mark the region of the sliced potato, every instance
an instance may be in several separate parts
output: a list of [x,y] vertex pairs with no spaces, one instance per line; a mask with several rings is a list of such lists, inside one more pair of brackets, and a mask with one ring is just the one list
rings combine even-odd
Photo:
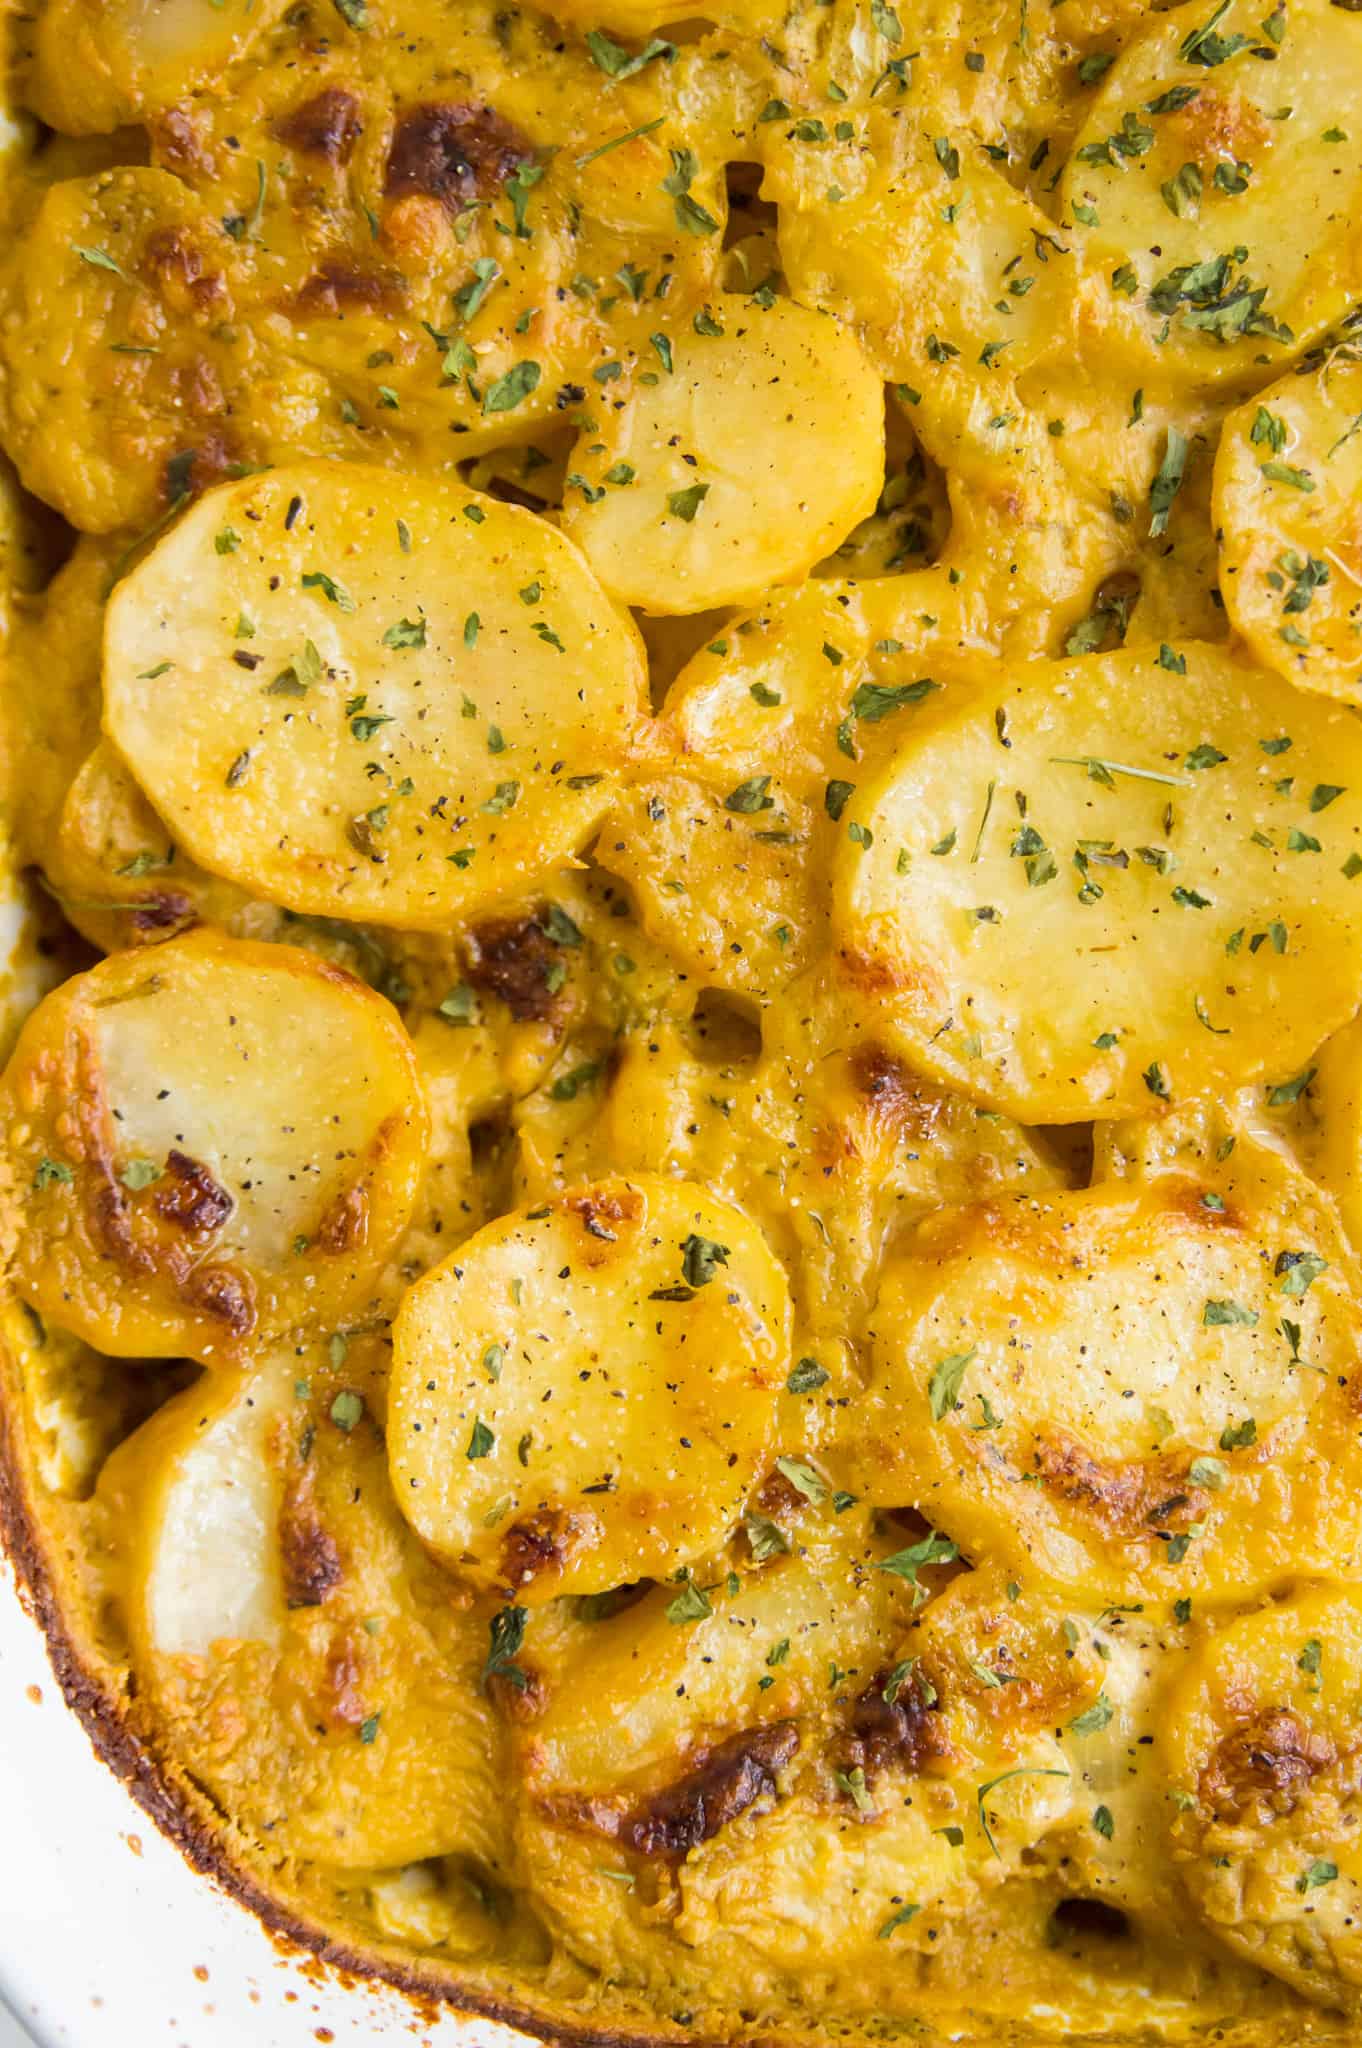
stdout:
[[903,1531],[869,1522],[863,1510],[802,1524],[791,1549],[709,1595],[713,1613],[679,1623],[670,1612],[672,1588],[658,1588],[610,1619],[540,1630],[537,1615],[526,1634],[526,1656],[547,1695],[546,1711],[520,1744],[526,1790],[520,1840],[540,1901],[568,1941],[597,1961],[622,1951],[645,1969],[660,1967],[645,1938],[654,1893],[675,1900],[673,1971],[740,1965],[758,1996],[784,1972],[844,1971],[892,1935],[908,1970],[947,1924],[959,1923],[1074,1807],[1077,1779],[1055,1730],[1097,1697],[1105,1670],[1091,1644],[1071,1641],[1054,1596],[1006,1596],[1000,1573],[964,1573],[914,1619],[914,1587],[900,1575]]
[[1362,1807],[1357,1682],[1362,1662],[1362,1597],[1355,1587],[1307,1590],[1237,1621],[1205,1642],[1173,1694],[1163,1736],[1163,1759],[1173,1803],[1172,1868],[1210,1931],[1259,1968],[1284,1978],[1308,1998],[1355,2015],[1362,2009]]
[[209,82],[282,15],[288,0],[111,0],[43,0],[36,12],[29,63],[24,78],[24,96],[49,125],[71,135],[106,133],[125,123],[142,121]]
[[880,379],[849,328],[783,298],[768,304],[730,294],[717,297],[698,316],[706,331],[688,325],[661,337],[664,375],[635,373],[606,404],[598,427],[583,433],[571,460],[562,523],[608,588],[622,600],[653,614],[693,613],[750,600],[770,585],[799,579],[873,510],[884,476],[883,394]]
[[60,182],[48,191],[27,234],[12,239],[0,277],[0,433],[25,486],[87,533],[148,527],[189,487],[222,470],[240,447],[224,412],[223,388],[241,380],[234,316],[239,253],[222,226],[181,179],[162,169],[122,167]]
[[904,727],[898,752],[868,764],[845,808],[834,876],[833,918],[852,1029],[873,1029],[929,1072],[1024,1121],[1064,1122],[1150,1110],[1171,1097],[1268,1075],[1284,1082],[1325,1034],[1353,1012],[1362,957],[1362,928],[1353,894],[1362,826],[1362,730],[1347,712],[1239,663],[1221,649],[1187,643],[1010,670],[966,698],[943,698]]
[[280,1852],[345,1868],[381,1866],[457,1852],[495,1861],[500,1823],[492,1790],[498,1733],[479,1681],[487,1624],[452,1602],[395,1511],[384,1468],[382,1440],[361,1392],[383,1368],[380,1348],[369,1339],[367,1364],[352,1350],[344,1392],[333,1394],[325,1360],[307,1349],[264,1352],[247,1375],[213,1374],[174,1398],[119,1448],[102,1473],[94,1509],[115,1553],[115,1603],[129,1636],[139,1698],[172,1767],[192,1773],[246,1829]]
[[298,1323],[323,1326],[364,1295],[411,1213],[425,1152],[426,1118],[409,1041],[385,999],[309,953],[197,931],[155,949],[115,955],[51,993],[28,1020],[5,1076],[5,1150],[22,1209],[14,1284],[41,1313],[114,1355],[237,1357],[253,1341]]
[[1028,1562],[1092,1596],[1125,1599],[1151,1589],[1244,1594],[1294,1570],[1362,1564],[1362,1453],[1354,1420],[1361,1316],[1352,1258],[1329,1202],[1276,1152],[1246,1144],[1193,1178],[1181,1172],[1054,1197],[1009,1195],[921,1223],[888,1269],[872,1319],[873,1387],[847,1445],[851,1486],[886,1504],[911,1501],[1017,1568]]
[[644,707],[644,666],[639,639],[568,543],[534,515],[449,484],[320,463],[272,471],[210,492],[120,585],[109,607],[105,646],[105,727],[160,815],[200,864],[293,909],[434,930],[570,862],[608,806]]
[[1362,365],[1340,354],[1312,376],[1287,378],[1231,413],[1224,425],[1215,472],[1214,516],[1221,547],[1220,583],[1232,620],[1259,660],[1294,682],[1356,704],[1362,702]]
[[924,575],[841,585],[820,580],[772,595],[756,615],[719,630],[685,667],[669,694],[660,728],[674,755],[627,790],[605,823],[594,852],[599,863],[629,883],[646,930],[689,975],[744,995],[768,999],[826,949],[828,854],[861,748],[882,732],[911,726],[951,679],[972,679],[988,671],[977,650],[978,623],[967,599],[958,600],[943,576]]
[[1231,0],[1229,7],[1196,6],[1155,13],[1112,66],[1080,132],[1060,188],[1063,219],[1073,233],[1088,225],[1090,259],[1105,260],[1107,282],[1087,298],[1084,315],[1090,358],[1109,374],[1121,364],[1187,386],[1234,378],[1260,382],[1263,362],[1285,361],[1347,311],[1355,296],[1362,166],[1347,138],[1362,89],[1362,23],[1331,0],[1296,0],[1266,23],[1258,0]]
[[770,1448],[778,1392],[788,1371],[789,1307],[785,1276],[752,1223],[738,1210],[683,1182],[644,1176],[581,1188],[536,1211],[513,1213],[490,1225],[409,1291],[397,1318],[389,1431],[394,1491],[422,1541],[478,1584],[506,1584],[527,1604],[674,1571],[711,1549],[732,1523]]

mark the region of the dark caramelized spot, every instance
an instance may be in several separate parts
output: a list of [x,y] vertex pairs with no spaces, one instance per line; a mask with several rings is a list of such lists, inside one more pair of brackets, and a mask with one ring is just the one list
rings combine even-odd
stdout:
[[335,1725],[350,1728],[360,1728],[368,1717],[365,1702],[360,1690],[361,1665],[359,1656],[353,1643],[347,1640],[335,1645],[328,1658],[325,1677],[326,1698],[323,1704],[326,1718]]
[[1107,1459],[1067,1433],[1058,1430],[1036,1437],[1033,1448],[1034,1467],[1051,1493],[1084,1509],[1107,1531],[1128,1537],[1161,1535],[1179,1530],[1204,1510],[1209,1495],[1190,1481],[1189,1471],[1196,1458],[1185,1452],[1144,1459]]
[[512,1590],[547,1576],[560,1576],[575,1555],[599,1541],[600,1525],[596,1515],[559,1508],[544,1508],[519,1519],[507,1529],[501,1549],[501,1575]]
[[209,267],[192,231],[183,225],[157,227],[148,234],[143,249],[143,264],[157,287],[177,309],[199,313],[207,311],[225,296],[225,284],[221,271]]
[[906,1065],[884,1049],[866,1045],[851,1053],[848,1064],[853,1085],[865,1096],[876,1118],[919,1141],[932,1137],[946,1110],[946,1099],[920,1082]]
[[553,1012],[556,993],[555,982],[562,965],[562,953],[535,918],[490,920],[472,928],[468,938],[467,978],[478,993],[504,1001],[516,1022],[542,1021]]
[[498,1712],[503,1718],[519,1726],[529,1725],[543,1714],[548,1703],[548,1690],[541,1675],[522,1660],[516,1666],[520,1682],[503,1672],[492,1672],[486,1679],[486,1690]]
[[634,1189],[625,1189],[619,1192],[595,1191],[568,1199],[565,1205],[568,1211],[578,1216],[588,1234],[602,1241],[613,1241],[618,1237],[617,1225],[637,1221],[642,1209],[642,1198]]
[[181,1288],[182,1297],[191,1308],[226,1325],[234,1336],[245,1336],[254,1328],[256,1315],[253,1290],[247,1278],[227,1266],[204,1266],[195,1270]]
[[195,497],[226,476],[236,466],[237,456],[226,433],[213,430],[201,435],[193,447],[171,453],[163,466],[162,497],[167,505],[175,504],[187,497]]
[[135,930],[141,932],[166,931],[196,921],[196,914],[190,898],[181,891],[162,890],[142,896],[130,911],[130,920]]
[[337,1543],[322,1522],[313,1497],[312,1467],[308,1467],[289,1487],[281,1505],[278,1529],[286,1602],[290,1609],[318,1606],[344,1576]]
[[188,1232],[206,1235],[219,1228],[232,1213],[234,1202],[230,1194],[217,1183],[204,1165],[178,1150],[171,1150],[166,1161],[166,1175],[157,1185],[152,1203],[160,1216]]
[[337,85],[322,90],[276,122],[274,132],[278,139],[305,154],[318,156],[333,164],[346,165],[363,130],[358,103],[352,94]]
[[1315,1776],[1336,1762],[1337,1752],[1329,1736],[1309,1730],[1295,1714],[1283,1708],[1268,1711],[1223,1737],[1201,1775],[1200,1798],[1218,1820],[1262,1826],[1291,1811],[1297,1804]]
[[340,1255],[363,1246],[368,1236],[370,1205],[368,1189],[361,1185],[355,1185],[342,1190],[329,1205],[316,1229],[314,1242],[322,1252],[332,1255]]
[[327,314],[338,317],[347,311],[362,310],[398,311],[405,297],[403,278],[395,271],[363,269],[346,255],[334,254],[323,259],[298,290],[295,303],[297,309],[307,315]]
[[384,190],[389,198],[418,193],[436,198],[451,212],[495,192],[519,165],[530,162],[534,148],[520,130],[489,107],[463,103],[438,102],[411,107],[399,118],[389,152]]
[[648,1855],[682,1855],[709,1839],[758,1800],[776,1793],[776,1773],[791,1760],[800,1746],[796,1724],[786,1720],[760,1729],[743,1731],[705,1753],[699,1763],[686,1776],[642,1804],[622,1826],[621,1839],[640,1853]]
[[868,1775],[894,1766],[917,1772],[926,1760],[949,1755],[949,1745],[941,1717],[914,1673],[900,1683],[892,1703],[885,1698],[890,1673],[880,1672],[855,1702],[851,1712],[848,1764],[862,1766]]

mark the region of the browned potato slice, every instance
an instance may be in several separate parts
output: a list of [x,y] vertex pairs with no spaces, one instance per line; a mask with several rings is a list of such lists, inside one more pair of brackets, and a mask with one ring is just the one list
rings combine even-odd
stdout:
[[1163,1736],[1163,1762],[1169,1781],[1173,1869],[1209,1930],[1255,1966],[1284,1978],[1312,2001],[1356,2015],[1362,2008],[1362,1802],[1359,1790],[1357,1679],[1362,1660],[1362,1600],[1355,1586],[1307,1589],[1239,1620],[1202,1644],[1173,1697]]
[[537,1210],[510,1213],[488,1226],[410,1290],[396,1321],[389,1438],[395,1496],[423,1542],[479,1585],[506,1584],[528,1604],[675,1571],[712,1549],[731,1526],[771,1447],[778,1395],[789,1369],[789,1304],[785,1275],[750,1218],[691,1184],[645,1175],[578,1188]]
[[299,950],[232,940],[200,930],[148,952],[117,954],[53,991],[30,1017],[5,1075],[4,1150],[22,1210],[13,1276],[20,1293],[46,1316],[114,1355],[236,1357],[250,1341],[296,1324],[325,1325],[363,1296],[411,1213],[425,1150],[426,1117],[409,1042],[389,1004],[350,976]]
[[246,1375],[211,1373],[169,1402],[118,1449],[101,1475],[93,1512],[112,1538],[114,1605],[129,1638],[138,1694],[174,1767],[187,1770],[273,1850],[344,1868],[373,1868],[457,1852],[494,1861],[500,1825],[491,1786],[499,1734],[479,1678],[486,1651],[486,1621],[455,1602],[402,1523],[387,1483],[381,1434],[367,1398],[381,1393],[382,1347],[370,1338],[352,1347],[338,1393],[322,1347],[265,1351]]
[[608,806],[644,710],[644,666],[639,638],[569,543],[534,515],[452,485],[333,463],[275,470],[210,492],[120,585],[109,607],[105,646],[105,727],[176,839],[204,866],[295,910],[435,930],[571,862]]
[[1191,1593],[1243,1596],[1293,1571],[1328,1567],[1353,1574],[1362,1562],[1362,1460],[1355,1421],[1361,1317],[1354,1264],[1331,1203],[1275,1151],[1242,1138],[1231,1153],[1144,1179],[1055,1196],[1003,1195],[975,1208],[941,1212],[918,1227],[888,1267],[872,1317],[873,1387],[848,1433],[851,1486],[886,1504],[910,1500],[1018,1571],[1029,1565],[1097,1600]]
[[[87,533],[147,527],[180,495],[226,465],[222,386],[239,376],[233,272],[237,247],[183,181],[164,170],[127,166],[61,182],[48,191],[27,235],[11,240],[0,277],[0,366],[0,433],[25,486]],[[185,391],[197,394],[197,405],[186,405]]]

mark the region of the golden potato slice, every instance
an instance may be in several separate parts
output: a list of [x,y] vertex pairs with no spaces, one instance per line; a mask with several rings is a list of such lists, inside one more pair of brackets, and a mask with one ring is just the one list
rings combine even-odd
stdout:
[[597,862],[629,883],[645,928],[687,974],[747,997],[770,998],[826,948],[829,855],[861,749],[881,733],[912,725],[948,682],[988,674],[987,659],[975,652],[980,621],[941,576],[929,574],[842,585],[820,580],[773,594],[756,615],[718,629],[675,679],[659,729],[674,753],[626,791],[605,823],[595,848]]
[[223,69],[281,16],[288,0],[111,0],[44,0],[37,10],[23,86],[26,101],[53,127],[72,135],[107,133],[121,125],[142,120],[218,78]]
[[1236,1622],[1204,1643],[1172,1695],[1161,1747],[1172,1806],[1172,1868],[1208,1929],[1258,1968],[1284,1978],[1310,1999],[1357,2014],[1362,2007],[1362,1749],[1357,1706],[1358,1672],[1362,1665],[1362,1596],[1355,1587],[1311,1589]]
[[964,1573],[914,1618],[911,1543],[855,1510],[825,1529],[805,1520],[791,1546],[730,1583],[716,1569],[701,1614],[678,1619],[673,1588],[658,1588],[606,1620],[530,1622],[522,1659],[547,1706],[519,1743],[524,1780],[520,1841],[539,1901],[571,1945],[600,1963],[612,1948],[656,1970],[645,1936],[655,1892],[674,1899],[672,1969],[685,1973],[741,1961],[759,1996],[785,1972],[840,1971],[892,1936],[907,1966],[980,1898],[1067,1817],[1079,1780],[1055,1728],[1082,1713],[1100,1692],[1106,1671],[1093,1647],[1064,1631],[1064,1610],[1053,1597],[1007,1596],[1000,1573]]
[[800,578],[874,509],[884,475],[883,395],[880,379],[851,331],[832,318],[779,298],[767,305],[732,294],[716,297],[690,325],[654,339],[658,361],[619,387],[597,427],[583,433],[570,463],[562,523],[614,595],[653,614],[693,613],[754,599],[767,586]]
[[1091,358],[1110,374],[1120,365],[1197,385],[1233,377],[1261,381],[1261,363],[1288,358],[1347,310],[1355,295],[1362,165],[1347,138],[1362,89],[1362,23],[1330,0],[1297,0],[1267,21],[1256,0],[1156,12],[1111,68],[1075,144],[1059,192],[1067,230],[1088,230],[1089,257],[1107,268],[1106,288],[1089,294],[1085,309]]
[[493,1795],[496,1723],[478,1681],[486,1650],[486,1623],[452,1602],[395,1510],[371,1403],[385,1364],[379,1344],[369,1339],[346,1358],[341,1392],[324,1357],[305,1349],[263,1353],[247,1375],[212,1374],[174,1398],[118,1449],[100,1477],[94,1515],[113,1540],[115,1606],[129,1639],[141,1712],[173,1768],[192,1773],[244,1827],[280,1852],[343,1867],[385,1866],[448,1853],[493,1857],[500,1825]]
[[1232,620],[1259,660],[1296,684],[1356,703],[1362,702],[1362,366],[1340,355],[1310,377],[1288,377],[1232,413],[1225,422],[1215,472],[1214,517],[1221,548],[1220,583]]
[[1362,734],[1349,714],[1207,646],[1187,643],[1004,671],[966,698],[941,698],[892,730],[900,749],[863,770],[843,811],[834,878],[833,922],[854,1029],[872,1028],[927,1071],[1025,1121],[1060,1122],[1135,1113],[1189,1092],[1268,1076],[1284,1082],[1326,1033],[1353,1012],[1362,957],[1362,929],[1352,891],[1362,870]]
[[910,1501],[1019,1569],[1026,1561],[1095,1597],[1245,1592],[1298,1568],[1356,1569],[1362,1558],[1362,1463],[1354,1417],[1361,1317],[1352,1258],[1329,1203],[1298,1170],[1269,1148],[1244,1145],[1194,1178],[1184,1172],[1058,1196],[1008,1194],[921,1223],[888,1268],[871,1318],[872,1390],[847,1440],[848,1485],[885,1504]]
[[676,1570],[715,1546],[732,1523],[770,1448],[778,1393],[789,1370],[789,1306],[785,1276],[754,1226],[740,1211],[683,1182],[641,1175],[581,1188],[536,1211],[512,1213],[486,1228],[409,1291],[396,1320],[389,1439],[396,1497],[422,1541],[481,1585],[507,1584],[526,1604]]
[[203,866],[295,909],[433,930],[569,862],[607,808],[643,707],[644,667],[639,639],[568,543],[532,514],[448,484],[320,463],[272,471],[210,492],[121,584],[109,606],[105,646],[105,727],[173,834]]
[[161,169],[127,166],[61,182],[48,191],[27,234],[10,242],[0,280],[0,433],[25,486],[87,533],[150,525],[179,497],[227,465],[230,433],[223,411],[223,387],[241,378],[234,326],[236,245],[181,179]]
[[409,1042],[389,1004],[347,974],[300,950],[228,939],[205,929],[170,941],[153,951],[117,954],[54,990],[29,1018],[4,1078],[5,1151],[22,1211],[13,1277],[20,1294],[53,1321],[113,1355],[236,1357],[249,1341],[298,1323],[322,1326],[363,1296],[411,1213],[425,1151],[427,1122]]

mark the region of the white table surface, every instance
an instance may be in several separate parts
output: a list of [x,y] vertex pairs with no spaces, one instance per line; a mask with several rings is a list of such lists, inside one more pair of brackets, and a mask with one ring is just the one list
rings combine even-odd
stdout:
[[14,2018],[4,2005],[0,2002],[0,2048],[31,2048],[30,2037]]

